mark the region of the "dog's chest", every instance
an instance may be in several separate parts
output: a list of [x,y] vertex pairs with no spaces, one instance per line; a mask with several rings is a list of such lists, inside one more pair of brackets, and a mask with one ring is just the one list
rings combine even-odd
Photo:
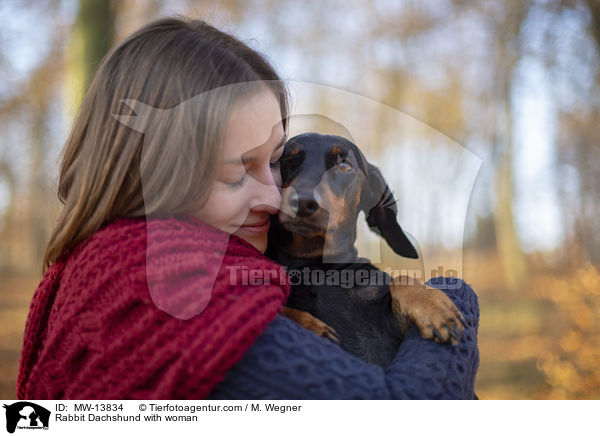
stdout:
[[[391,309],[391,298],[388,286],[384,284],[349,285],[349,280],[342,283],[316,284],[305,281],[292,285],[291,293],[286,305],[291,307],[308,312],[334,328],[340,337],[340,345],[349,352],[368,362],[384,366],[390,363],[402,339],[401,329],[394,316]],[[339,270],[339,277],[355,275],[355,268]],[[310,279],[311,275],[305,272],[304,279]],[[312,267],[309,272],[316,271]]]

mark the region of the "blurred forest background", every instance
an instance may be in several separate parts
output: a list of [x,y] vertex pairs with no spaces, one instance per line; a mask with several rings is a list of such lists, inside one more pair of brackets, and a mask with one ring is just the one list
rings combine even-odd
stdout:
[[[284,79],[319,83],[371,98],[417,119],[465,147],[483,160],[468,207],[462,251],[462,276],[479,293],[481,309],[479,337],[481,361],[475,391],[483,399],[600,399],[600,130],[600,0],[472,1],[457,0],[407,1],[380,0],[309,2],[286,0],[230,0],[220,1],[92,0],[0,1],[0,308],[0,398],[15,398],[15,384],[24,326],[30,299],[41,276],[42,253],[59,210],[56,192],[58,158],[85,87],[104,53],[140,26],[160,16],[180,14],[203,19],[237,36],[267,56]],[[443,214],[428,220],[432,233]]]

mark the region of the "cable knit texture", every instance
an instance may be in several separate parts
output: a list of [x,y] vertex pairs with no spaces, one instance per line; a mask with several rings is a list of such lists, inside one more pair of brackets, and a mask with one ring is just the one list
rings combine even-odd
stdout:
[[35,292],[26,324],[17,387],[18,399],[193,399],[204,398],[230,367],[237,362],[280,310],[289,292],[289,284],[273,284],[253,287],[231,284],[227,266],[244,266],[250,269],[282,269],[244,240],[220,231],[190,216],[178,219],[150,220],[130,218],[118,219],[101,229],[48,269]]
[[412,326],[391,364],[384,370],[378,366],[368,364],[342,350],[339,346],[308,331],[286,318],[278,315],[241,360],[228,372],[225,380],[217,385],[211,394],[209,399],[474,399],[474,381],[479,362],[479,353],[477,345],[477,332],[479,320],[478,298],[469,285],[457,279],[438,277],[429,281],[427,285],[440,288],[449,296],[463,314],[467,324],[459,345],[443,345],[421,338],[417,328]]
[[17,386],[18,399],[242,399],[427,398],[473,398],[473,383],[479,360],[477,345],[478,308],[477,297],[468,285],[445,291],[464,314],[468,325],[458,346],[442,345],[421,339],[415,327],[411,329],[392,363],[386,370],[367,364],[342,350],[339,346],[304,329],[288,319],[277,315],[289,293],[289,283],[254,286],[231,283],[229,267],[284,271],[244,240],[220,231],[190,216],[160,220],[121,218],[105,226],[50,267],[35,292],[26,325]]

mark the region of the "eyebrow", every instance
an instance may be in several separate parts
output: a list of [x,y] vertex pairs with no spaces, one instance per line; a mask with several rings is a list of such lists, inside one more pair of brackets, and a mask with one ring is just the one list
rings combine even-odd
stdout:
[[[244,159],[242,156],[241,162],[239,158],[236,158],[228,160],[223,162],[223,164],[243,164],[253,159],[254,158],[248,158]],[[279,149],[280,148],[285,144],[286,140],[286,135],[284,134],[282,139],[281,141],[274,150],[274,151]],[[255,149],[252,149],[245,153],[243,154],[245,154]],[[260,146],[254,148],[257,148],[265,144],[261,144]]]

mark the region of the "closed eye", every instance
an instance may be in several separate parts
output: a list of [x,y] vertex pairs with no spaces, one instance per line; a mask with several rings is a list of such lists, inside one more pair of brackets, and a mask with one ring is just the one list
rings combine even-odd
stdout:
[[244,184],[246,177],[246,175],[245,174],[242,178],[235,182],[222,182],[224,183],[229,187],[232,189],[235,189],[240,187]]

